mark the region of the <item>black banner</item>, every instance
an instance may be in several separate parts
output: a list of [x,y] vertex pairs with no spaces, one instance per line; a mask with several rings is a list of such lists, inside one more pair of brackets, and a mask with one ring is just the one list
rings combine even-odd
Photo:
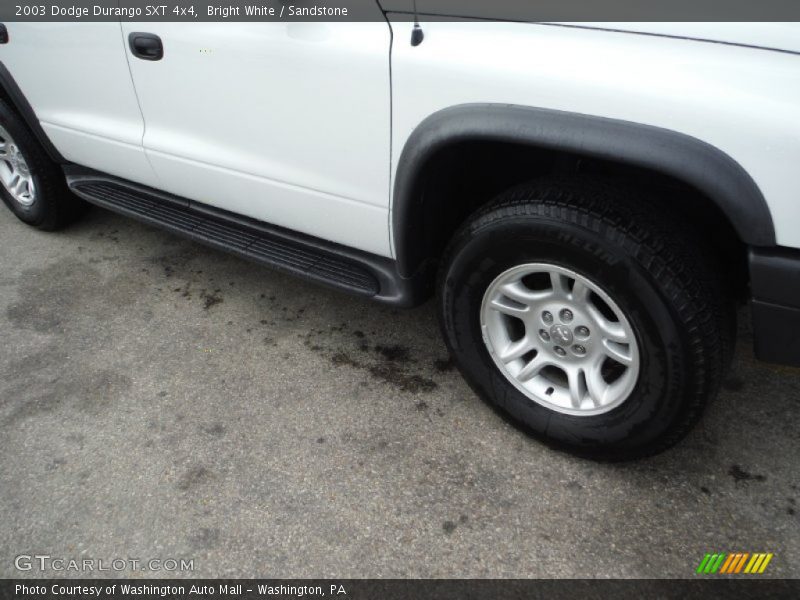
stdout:
[[350,0],[6,0],[0,1],[0,21],[51,22],[107,21],[218,22],[230,21],[251,22],[341,21],[348,22],[385,20],[385,13],[391,13],[394,20],[412,19],[416,16],[423,20],[481,19],[538,22],[554,21],[559,22],[714,21],[723,22],[778,21],[800,21],[800,2],[792,0],[671,0],[667,2],[650,0],[415,0]]
[[797,598],[800,593],[800,580],[757,579],[750,575],[747,579],[709,578],[690,580],[381,580],[261,580],[114,579],[0,580],[0,598],[8,599],[87,600],[95,599],[112,600],[150,599],[204,600],[232,598],[249,600],[329,599],[368,600],[453,600],[548,599],[653,598],[682,600],[715,598]]

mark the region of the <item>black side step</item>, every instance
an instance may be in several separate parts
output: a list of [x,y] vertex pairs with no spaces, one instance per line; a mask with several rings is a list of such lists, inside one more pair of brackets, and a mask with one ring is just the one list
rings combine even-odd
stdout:
[[69,188],[78,196],[93,204],[162,228],[214,247],[289,273],[329,285],[356,295],[368,296],[387,303],[404,306],[416,305],[418,294],[411,280],[399,278],[392,260],[351,249],[329,242],[266,224],[206,205],[191,201],[79,167],[68,166],[64,168]]

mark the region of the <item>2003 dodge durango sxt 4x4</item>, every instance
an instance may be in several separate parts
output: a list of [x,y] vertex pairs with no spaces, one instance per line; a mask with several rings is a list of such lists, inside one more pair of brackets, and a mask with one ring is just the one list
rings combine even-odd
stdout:
[[[732,356],[737,303],[751,299],[756,355],[768,361],[800,365],[800,26],[788,24],[655,23],[569,24],[425,19],[425,1],[419,1],[419,23],[387,10],[384,19],[355,23],[27,23],[5,22],[0,47],[0,176],[3,201],[25,223],[48,231],[61,227],[95,204],[297,275],[397,306],[413,306],[435,295],[445,340],[460,370],[476,392],[535,435],[584,456],[618,460],[656,453],[675,443],[690,429],[716,391]],[[375,11],[408,2],[380,0]]]

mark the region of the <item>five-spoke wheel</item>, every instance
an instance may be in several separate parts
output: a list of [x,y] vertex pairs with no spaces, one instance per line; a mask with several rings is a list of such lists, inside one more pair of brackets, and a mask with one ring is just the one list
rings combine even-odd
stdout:
[[68,224],[85,212],[86,204],[68,191],[62,168],[49,154],[29,128],[27,124],[13,108],[0,99],[0,199],[21,221],[43,230],[54,230]]
[[34,203],[36,197],[35,186],[32,174],[27,162],[18,145],[6,129],[0,125],[0,182],[12,198],[24,206],[29,206]]
[[487,288],[481,308],[481,327],[484,341],[500,371],[529,398],[557,411],[577,415],[593,415],[611,410],[625,401],[635,385],[639,369],[639,353],[633,329],[621,309],[608,294],[588,278],[572,270],[557,265],[540,263],[515,266],[500,274]]
[[719,382],[732,341],[732,307],[722,293],[714,260],[690,227],[680,221],[676,212],[659,208],[659,199],[593,180],[541,181],[509,190],[474,213],[454,235],[442,261],[439,294],[440,320],[449,347],[463,376],[482,397],[536,436],[585,456],[616,459],[637,457],[657,452],[676,442],[690,429]]

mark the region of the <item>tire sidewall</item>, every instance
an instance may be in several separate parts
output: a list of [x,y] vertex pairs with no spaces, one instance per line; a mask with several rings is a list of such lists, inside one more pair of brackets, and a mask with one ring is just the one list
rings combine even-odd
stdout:
[[37,147],[31,139],[31,135],[19,121],[19,117],[0,102],[0,123],[9,133],[22,154],[31,173],[36,193],[33,204],[26,206],[15,200],[2,184],[0,184],[0,196],[4,202],[20,220],[35,225],[43,221],[46,217],[47,208],[43,199],[45,184],[42,177],[43,170],[41,157]]
[[[689,367],[684,359],[686,349],[675,319],[651,278],[624,247],[614,244],[597,234],[572,225],[539,217],[516,217],[468,230],[457,246],[444,276],[440,306],[445,334],[464,376],[477,391],[535,433],[557,443],[561,442],[575,449],[590,449],[602,446],[604,452],[623,450],[650,444],[667,430],[678,414]],[[623,404],[609,412],[592,416],[567,415],[547,408],[526,397],[499,371],[481,337],[480,309],[485,291],[494,279],[508,269],[525,263],[549,263],[576,271],[594,282],[611,296],[628,318],[635,333],[640,355],[640,372],[634,389]]]

